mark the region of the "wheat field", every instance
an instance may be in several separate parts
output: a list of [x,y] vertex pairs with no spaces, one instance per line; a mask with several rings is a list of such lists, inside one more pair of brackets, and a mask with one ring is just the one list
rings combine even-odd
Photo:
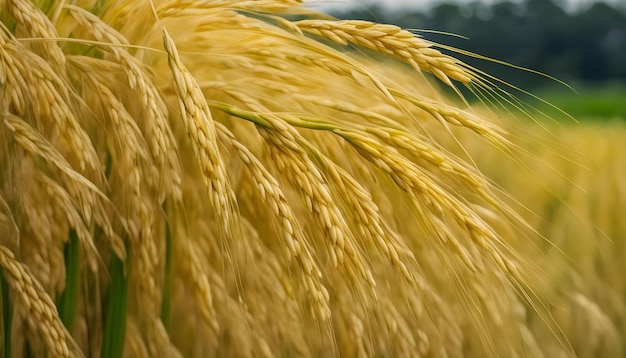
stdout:
[[[623,121],[601,126],[570,124],[545,129],[527,110],[503,110],[497,103],[518,103],[500,81],[450,55],[450,49],[392,25],[335,19],[292,0],[63,1],[1,0],[0,5],[0,282],[0,354],[4,357],[333,357],[491,357],[621,357],[626,336],[626,288],[623,281],[626,226],[618,217],[626,208],[626,186],[620,176],[626,169]],[[468,94],[490,105],[469,105]]]

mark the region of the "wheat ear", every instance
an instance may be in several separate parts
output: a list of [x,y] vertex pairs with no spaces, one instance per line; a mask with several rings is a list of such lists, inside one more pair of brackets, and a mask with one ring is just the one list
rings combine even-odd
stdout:
[[[15,39],[7,36],[4,32],[0,32],[0,57],[5,75],[8,91],[4,91],[4,103],[11,106],[12,113],[25,119],[39,120],[37,128],[48,135],[49,140],[56,144],[66,157],[75,157],[81,170],[99,168],[99,160],[90,138],[77,119],[74,109],[71,105],[70,85],[42,58],[36,55]],[[31,110],[34,116],[26,116]]]
[[17,22],[19,29],[23,30],[25,37],[44,40],[35,43],[35,47],[37,54],[59,67],[63,66],[65,62],[64,54],[57,42],[47,40],[59,38],[56,30],[50,19],[30,0],[10,0],[6,2],[11,6],[9,8]]
[[44,290],[42,286],[33,276],[28,268],[15,259],[14,255],[8,248],[0,245],[0,265],[3,269],[2,273],[15,293],[21,304],[23,304],[27,315],[27,321],[31,326],[42,334],[45,343],[51,354],[57,357],[70,357],[81,355],[79,352],[75,352],[76,345],[71,336],[63,324],[57,312],[57,308],[51,298]]
[[167,108],[157,88],[153,83],[140,60],[129,53],[126,47],[128,43],[127,39],[96,16],[79,7],[72,5],[64,5],[77,22],[85,29],[89,31],[96,40],[102,43],[102,47],[113,54],[116,61],[120,64],[121,68],[126,74],[130,88],[136,91],[145,109],[147,116],[143,124],[146,129],[146,138],[150,140],[149,145],[154,160],[159,161],[163,160],[170,151],[175,150],[171,130],[167,120]]
[[60,170],[72,184],[65,186],[67,191],[76,201],[84,218],[93,218],[102,228],[106,236],[110,239],[113,249],[119,257],[126,257],[126,251],[124,245],[119,236],[115,234],[112,228],[109,217],[104,210],[104,203],[108,203],[108,199],[102,191],[90,181],[72,168],[62,155],[37,131],[20,118],[12,115],[4,115],[4,124],[12,133],[13,137],[18,144],[28,152],[42,157],[52,165]]
[[218,147],[216,130],[209,108],[199,86],[189,71],[181,61],[174,42],[163,26],[162,30],[164,46],[168,56],[168,63],[174,78],[175,89],[178,96],[181,114],[200,167],[211,204],[220,220],[223,230],[228,236],[232,236],[237,227],[236,198],[231,186],[223,160]]
[[324,321],[330,317],[329,298],[328,292],[322,281],[322,274],[311,254],[311,249],[305,238],[306,234],[300,226],[293,211],[289,205],[279,183],[250,151],[247,147],[237,141],[232,133],[223,125],[216,123],[219,136],[235,148],[240,158],[249,170],[262,199],[267,206],[271,208],[275,220],[277,220],[283,237],[288,261],[297,260],[302,270],[302,281],[312,300],[316,305],[316,317]]
[[415,35],[396,26],[383,24],[378,24],[366,21],[347,20],[343,21],[315,20],[302,20],[295,23],[302,31],[322,37],[339,44],[345,45],[352,43],[395,57],[410,64],[417,70],[424,70],[432,73],[449,86],[453,87],[451,79],[467,84],[473,80],[474,74],[464,66],[459,60],[443,54],[439,51],[433,48],[433,44]]

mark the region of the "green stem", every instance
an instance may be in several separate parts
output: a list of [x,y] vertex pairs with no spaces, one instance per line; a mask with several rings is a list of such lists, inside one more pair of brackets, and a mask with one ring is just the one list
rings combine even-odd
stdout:
[[[122,357],[126,325],[127,311],[128,281],[128,275],[126,269],[126,263],[114,254],[111,260],[110,270],[111,280],[107,297],[107,302],[105,310],[104,335],[102,345],[101,358],[117,358]],[[128,250],[128,243],[125,237],[126,246]]]
[[0,352],[2,357],[11,357],[11,333],[12,313],[9,294],[9,286],[4,276],[2,267],[0,268],[0,295],[1,305],[2,327],[2,338],[3,340],[0,345]]
[[[172,236],[170,227],[168,222],[166,221],[166,242],[165,272],[164,285],[163,289],[161,313],[161,319],[166,329],[169,327],[170,315],[171,296],[172,274]],[[163,208],[165,212],[166,206],[164,203]]]
[[65,245],[64,251],[65,255],[66,273],[66,279],[65,288],[60,298],[58,309],[60,317],[69,332],[71,332],[74,324],[76,311],[79,277],[79,252],[80,246],[76,231],[73,228],[69,233],[69,240]]
[[[309,129],[316,130],[333,131],[341,128],[338,125],[324,120],[321,118],[309,115],[301,114],[286,114],[280,115],[272,114],[293,126]],[[208,101],[210,107],[221,111],[232,116],[240,118],[251,122],[259,126],[266,128],[273,128],[272,123],[267,119],[269,115],[267,114],[248,111],[222,102]]]

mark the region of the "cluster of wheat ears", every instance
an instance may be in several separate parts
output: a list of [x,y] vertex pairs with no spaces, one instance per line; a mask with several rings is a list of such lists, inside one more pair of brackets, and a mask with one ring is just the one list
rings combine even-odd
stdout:
[[[201,0],[107,1],[1,0],[0,5],[0,356],[202,357],[387,356],[407,357],[620,355],[624,336],[624,283],[614,271],[622,267],[623,241],[609,249],[609,239],[597,233],[626,231],[613,213],[603,213],[607,227],[573,219],[566,193],[549,188],[573,188],[569,168],[531,160],[545,155],[560,158],[549,134],[532,139],[509,126],[506,115],[467,105],[458,88],[468,89],[485,102],[518,104],[492,77],[446,54],[446,49],[398,27],[362,21],[339,21],[307,8],[295,0]],[[624,205],[625,186],[617,182],[598,183],[613,188],[619,194],[592,197]],[[601,139],[607,154],[620,152],[618,135],[611,141]],[[559,179],[543,186],[528,180],[529,173]],[[571,242],[586,230],[597,239]],[[605,204],[582,203],[580,207],[601,211]],[[610,257],[589,253],[601,245]],[[595,187],[591,173],[585,183]]]

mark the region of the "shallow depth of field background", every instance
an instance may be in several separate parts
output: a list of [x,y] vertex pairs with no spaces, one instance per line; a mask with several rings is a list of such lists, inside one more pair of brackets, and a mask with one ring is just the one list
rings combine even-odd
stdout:
[[[626,20],[626,5],[618,2],[587,0],[571,1],[545,0],[497,1],[421,1],[417,8],[382,0],[371,2],[371,7],[334,3],[326,5],[333,14],[340,18],[361,19],[395,24],[405,29],[414,29],[431,40],[515,65],[545,73],[571,85],[575,92],[549,79],[513,68],[471,58],[458,57],[486,72],[540,96],[581,121],[603,121],[626,118]],[[559,120],[559,116],[550,111],[551,116]],[[432,30],[441,33],[419,32]]]

